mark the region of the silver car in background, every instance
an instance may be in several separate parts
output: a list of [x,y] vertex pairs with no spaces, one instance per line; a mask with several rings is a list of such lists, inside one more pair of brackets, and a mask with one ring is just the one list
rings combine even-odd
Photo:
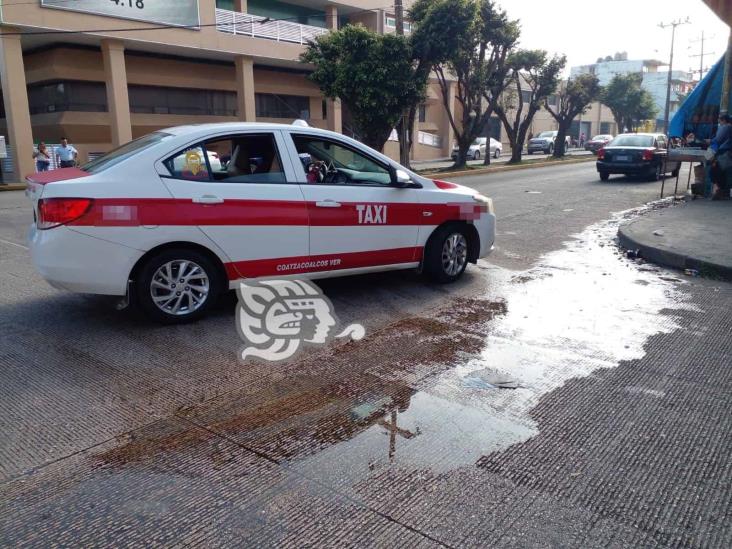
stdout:
[[[486,137],[478,137],[471,145],[468,151],[467,158],[469,160],[478,160],[485,157],[488,146]],[[489,148],[490,153],[493,158],[499,158],[502,153],[502,143],[491,137]],[[458,147],[454,146],[451,156],[452,160],[456,160],[458,155]]]

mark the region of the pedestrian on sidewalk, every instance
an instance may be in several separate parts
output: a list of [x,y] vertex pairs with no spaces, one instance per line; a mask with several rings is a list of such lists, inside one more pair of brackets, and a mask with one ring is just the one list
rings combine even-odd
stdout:
[[719,126],[716,134],[714,138],[711,142],[710,147],[714,153],[714,157],[711,162],[711,168],[710,173],[714,188],[712,200],[730,200],[730,194],[729,177],[732,171],[732,118],[727,114],[721,114],[719,118]]
[[33,158],[35,159],[37,172],[44,172],[48,170],[50,166],[51,160],[51,153],[47,149],[45,142],[41,141],[38,146],[38,147],[33,153]]
[[73,146],[69,144],[66,137],[61,137],[61,146],[56,148],[56,159],[61,168],[75,167],[78,156],[78,151]]

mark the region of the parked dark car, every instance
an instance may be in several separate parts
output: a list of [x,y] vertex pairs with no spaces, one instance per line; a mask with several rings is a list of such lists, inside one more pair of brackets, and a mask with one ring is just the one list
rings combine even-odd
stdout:
[[608,134],[603,134],[595,136],[584,144],[584,149],[591,152],[595,153],[601,148],[607,145],[613,138],[613,136]]
[[640,133],[636,134],[623,134],[618,136],[606,146],[598,150],[598,157],[596,165],[601,180],[606,181],[613,174],[645,177],[651,180],[658,180],[663,176],[665,167],[665,172],[676,176],[680,166],[679,162],[664,162],[667,154],[668,140],[664,134],[648,133]]

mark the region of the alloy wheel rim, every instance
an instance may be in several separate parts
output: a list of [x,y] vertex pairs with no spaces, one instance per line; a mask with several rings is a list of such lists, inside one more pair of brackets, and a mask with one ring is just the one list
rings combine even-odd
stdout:
[[210,290],[210,280],[204,269],[195,262],[187,260],[174,260],[161,265],[153,275],[150,285],[150,294],[153,302],[159,309],[167,314],[178,316],[190,314],[200,308],[207,300]]
[[444,241],[442,252],[442,264],[444,272],[450,276],[454,276],[460,273],[467,261],[467,241],[464,235],[460,233],[453,233]]

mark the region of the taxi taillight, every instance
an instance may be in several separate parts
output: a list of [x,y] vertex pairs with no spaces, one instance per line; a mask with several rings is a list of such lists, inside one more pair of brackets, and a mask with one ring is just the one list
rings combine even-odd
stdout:
[[88,212],[94,200],[87,198],[47,198],[39,200],[38,205],[38,212],[37,229],[44,230],[70,223],[80,218]]
[[604,148],[600,148],[598,151],[598,160],[604,160],[605,156],[605,150]]

